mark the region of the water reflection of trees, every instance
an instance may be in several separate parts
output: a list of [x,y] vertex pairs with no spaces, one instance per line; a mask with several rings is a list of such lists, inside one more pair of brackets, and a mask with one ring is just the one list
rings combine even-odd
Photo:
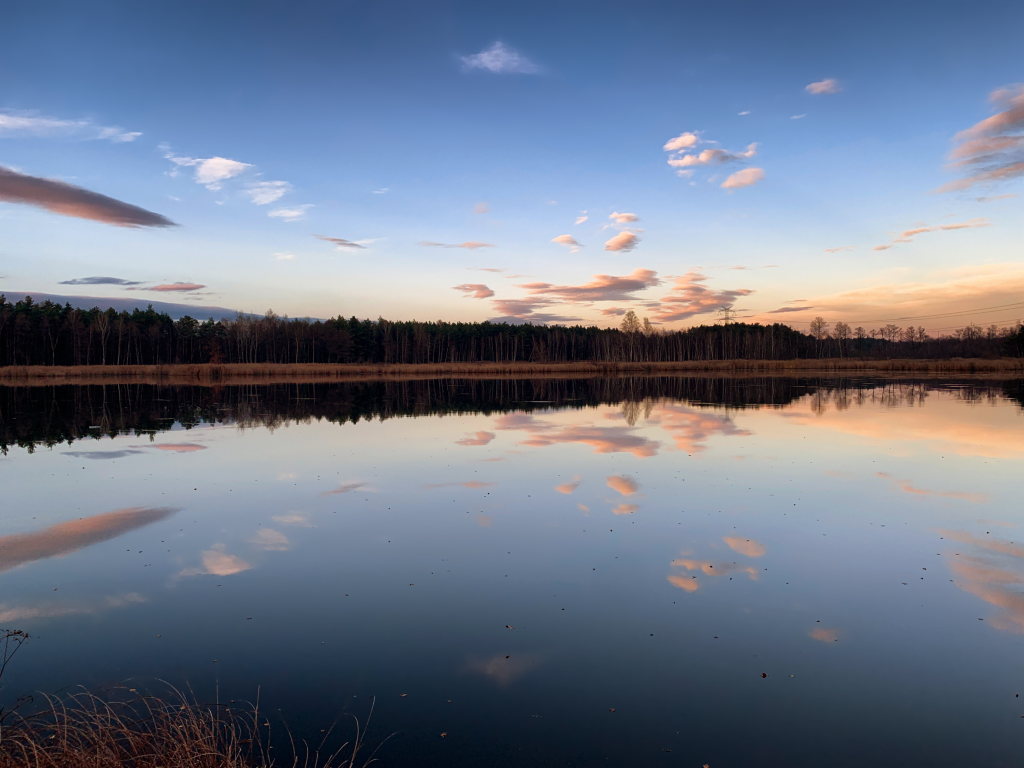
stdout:
[[36,387],[0,387],[0,452],[14,445],[27,449],[71,443],[77,440],[127,434],[154,435],[178,424],[188,429],[203,423],[224,423],[246,428],[276,428],[289,424],[323,420],[340,424],[375,419],[473,413],[529,412],[544,409],[574,409],[621,402],[625,420],[631,425],[648,416],[658,400],[731,409],[766,407],[784,408],[807,397],[814,413],[877,404],[887,407],[921,407],[933,391],[942,390],[972,405],[1008,398],[1024,405],[1023,382],[955,381],[853,378],[713,377],[625,377],[606,378],[493,380],[465,379],[428,379],[309,384],[241,385],[212,387],[130,384]]

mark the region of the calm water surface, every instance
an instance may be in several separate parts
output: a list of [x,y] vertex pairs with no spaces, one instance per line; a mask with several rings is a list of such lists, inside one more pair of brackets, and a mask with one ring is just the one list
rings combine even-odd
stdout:
[[376,695],[373,738],[399,732],[382,753],[386,765],[701,766],[1022,765],[1024,759],[1024,594],[1024,399],[1020,382],[665,378],[513,381],[431,381],[206,389],[135,386],[0,388],[0,624],[36,636],[5,677],[1,696],[130,680],[141,689],[189,683],[201,698],[260,698],[300,735],[316,734],[344,711],[363,716]]

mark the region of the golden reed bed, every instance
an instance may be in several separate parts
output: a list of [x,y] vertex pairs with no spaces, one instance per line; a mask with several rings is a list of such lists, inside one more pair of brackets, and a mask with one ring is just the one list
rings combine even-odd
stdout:
[[248,383],[329,382],[339,380],[374,380],[448,377],[471,378],[536,378],[541,377],[574,378],[616,375],[845,375],[853,374],[902,375],[1024,375],[1024,360],[1017,358],[934,360],[903,359],[876,361],[853,359],[801,360],[737,360],[637,363],[615,362],[541,363],[365,364],[217,364],[138,366],[13,366],[0,368],[0,385],[30,386],[61,384],[142,383],[196,385]]

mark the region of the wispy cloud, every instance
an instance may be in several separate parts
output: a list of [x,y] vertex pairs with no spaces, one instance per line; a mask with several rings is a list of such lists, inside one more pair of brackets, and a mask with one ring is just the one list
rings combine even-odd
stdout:
[[571,481],[555,486],[554,490],[562,494],[569,495],[573,493],[581,485],[581,478],[575,475]]
[[978,184],[991,184],[1024,176],[1024,84],[1016,84],[998,89],[990,94],[990,101],[1002,111],[957,134],[954,140],[960,143],[950,154],[951,168],[967,171],[968,176],[943,186],[939,192],[966,189]]
[[289,208],[279,208],[268,212],[268,217],[281,219],[286,222],[292,222],[297,221],[305,217],[306,212],[309,208],[314,207],[313,204],[305,204]]
[[976,201],[982,203],[992,202],[1005,199],[1009,199],[1018,197],[1017,193],[1007,193],[1009,194],[1004,194],[992,196],[983,196],[975,198]]
[[639,236],[633,232],[627,231],[623,231],[606,241],[604,250],[616,252],[620,251],[627,252],[631,251],[639,244],[640,240]]
[[289,549],[290,543],[287,537],[282,533],[273,529],[267,528],[262,528],[250,539],[250,543],[255,544],[266,551],[285,551]]
[[266,205],[275,202],[288,192],[292,190],[292,186],[288,182],[282,181],[261,181],[248,185],[245,191],[253,203],[257,205]]
[[829,253],[834,253],[846,251],[850,251],[854,250],[857,246],[843,246],[841,247],[827,248],[822,252]]
[[767,549],[765,545],[753,539],[748,539],[737,536],[730,536],[728,537],[723,537],[723,541],[734,551],[745,556],[752,557],[760,557],[766,554]]
[[582,211],[580,215],[576,219],[574,223],[576,225],[582,224],[588,220],[587,211]]
[[378,190],[374,190],[373,189],[372,194],[376,194],[378,195],[385,194],[389,192],[389,188],[384,187]]
[[463,285],[454,286],[453,289],[464,293],[468,299],[470,297],[478,299],[484,299],[492,297],[495,295],[494,291],[484,284],[461,284]]
[[764,179],[765,174],[763,169],[754,167],[741,170],[730,175],[720,186],[725,189],[732,190],[751,186]]
[[585,303],[607,301],[630,301],[636,299],[635,293],[661,284],[656,272],[648,269],[639,268],[626,276],[618,276],[603,274],[595,275],[592,281],[579,286],[563,285],[555,285],[548,283],[528,283],[518,286],[528,291],[531,296],[577,303]]
[[492,301],[492,305],[500,316],[490,318],[490,322],[525,322],[541,324],[578,321],[583,318],[575,316],[537,311],[557,304],[553,300],[542,297],[534,297],[523,299],[505,299]]
[[321,235],[312,235],[317,239],[334,244],[338,250],[347,250],[364,249],[365,246],[356,241],[352,241],[345,239],[332,237]]
[[36,206],[57,214],[100,222],[122,227],[171,227],[177,225],[164,216],[92,191],[59,181],[26,175],[4,167],[0,167],[0,202],[4,202]]
[[456,441],[456,444],[466,446],[487,446],[496,436],[493,432],[481,431],[477,431],[472,436],[468,436],[460,440]]
[[420,241],[417,245],[429,247],[454,248],[462,248],[472,250],[483,248],[487,248],[496,247],[496,245],[477,241],[469,241],[457,244],[447,244],[428,241]]
[[805,306],[803,307],[784,307],[769,311],[765,314],[780,314],[804,311],[809,310],[815,308],[812,306]]
[[725,304],[733,304],[738,298],[754,293],[749,289],[712,290],[705,285],[709,278],[697,269],[675,279],[672,290],[658,302],[652,314],[657,321],[663,323],[684,320],[694,316],[715,311]]
[[834,94],[839,92],[843,89],[837,79],[829,78],[819,81],[813,82],[805,86],[805,91],[813,95],[821,95]]
[[186,282],[174,282],[176,283],[162,284],[145,289],[160,292],[193,292],[207,287],[201,284]]
[[888,473],[882,472],[875,472],[877,477],[890,481],[898,487],[902,492],[912,495],[924,497],[938,497],[959,500],[974,503],[985,503],[988,499],[988,495],[984,493],[974,493],[955,491],[939,491],[926,489],[914,486],[910,481],[900,480]]
[[474,210],[474,215],[481,215],[486,214],[491,212],[491,210],[488,203],[482,202],[475,205]]
[[507,271],[508,268],[491,268],[471,267],[467,267],[467,270],[476,271],[481,271],[493,273],[501,273]]
[[175,165],[168,174],[173,177],[178,176],[178,169],[184,167],[195,167],[194,180],[208,189],[214,191],[221,189],[222,182],[240,175],[253,165],[218,156],[207,158],[194,158],[176,155],[165,145],[161,145],[165,152],[164,157]]
[[631,477],[624,474],[619,476],[609,476],[606,480],[607,486],[613,490],[624,496],[631,496],[636,494],[639,489],[639,484]]
[[295,255],[290,253],[279,252],[274,254],[276,259],[281,260],[290,261],[295,259]]
[[88,120],[66,120],[41,116],[33,112],[24,112],[2,111],[0,115],[0,137],[15,136],[61,136],[78,137],[88,140],[108,140],[114,143],[129,143],[141,136],[142,132],[130,132],[118,127],[109,127],[99,126]]
[[121,278],[100,276],[95,276],[91,277],[79,278],[59,282],[60,285],[113,285],[132,286],[141,285],[142,283]]
[[551,240],[551,242],[570,247],[570,252],[574,253],[578,252],[581,245],[575,238],[568,234],[564,234],[556,237]]
[[749,110],[745,110],[738,113],[739,116],[743,116],[751,114]]
[[336,489],[324,492],[319,495],[323,497],[335,495],[341,495],[357,491],[368,491],[372,489],[363,482],[350,482],[342,484]]
[[804,118],[807,116],[806,113],[802,113],[804,114],[799,114],[791,116],[790,120],[799,120]]
[[624,213],[614,212],[609,215],[609,219],[614,222],[620,224],[632,223],[638,221],[639,218],[635,213],[623,212]]
[[537,74],[540,70],[538,66],[522,55],[507,47],[499,41],[494,43],[491,47],[476,54],[460,57],[465,70],[482,69],[494,73],[506,73]]
[[185,569],[178,576],[190,576],[207,575],[228,576],[251,569],[251,564],[237,556],[226,553],[224,544],[214,544],[210,549],[203,552],[201,556],[202,560],[202,567]]
[[705,165],[717,165],[749,159],[757,154],[757,143],[751,143],[744,152],[731,152],[723,149],[715,148],[705,149],[696,154],[680,154],[675,157],[670,157],[668,164],[673,167],[682,168]]

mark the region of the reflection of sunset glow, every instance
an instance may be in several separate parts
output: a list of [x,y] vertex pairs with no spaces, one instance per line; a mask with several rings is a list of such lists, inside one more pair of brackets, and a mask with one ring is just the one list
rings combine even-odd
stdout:
[[988,498],[987,494],[957,492],[953,491],[936,491],[914,487],[909,481],[902,481],[895,478],[887,473],[877,471],[876,476],[881,478],[890,480],[899,486],[900,490],[906,493],[914,495],[939,497],[955,499],[967,501],[974,503],[982,503],[986,502]]
[[498,484],[493,482],[471,481],[465,482],[456,482],[432,484],[428,484],[422,487],[429,490],[447,487],[457,486],[472,489],[480,489],[480,488],[496,486]]
[[488,660],[470,658],[465,665],[466,670],[486,676],[501,685],[505,685],[512,682],[537,665],[536,657],[527,655],[512,655],[508,658],[503,654],[499,654]]
[[838,640],[839,630],[835,629],[815,628],[808,634],[812,639],[823,642],[834,642]]
[[975,555],[947,552],[946,557],[951,571],[957,578],[957,586],[987,603],[1001,609],[988,623],[997,629],[1024,634],[1024,594],[1020,590],[1020,585],[1024,584],[1024,547],[997,539],[981,538],[963,531],[939,531],[945,538],[965,545],[976,550]]
[[367,485],[361,482],[353,482],[340,485],[337,489],[319,494],[322,497],[334,495],[341,495],[360,490],[365,491],[369,491],[370,489]]
[[632,478],[623,474],[622,476],[611,476],[607,478],[607,486],[624,496],[630,496],[637,493],[639,487],[636,481]]
[[472,436],[455,442],[459,445],[470,446],[487,446],[495,437],[495,433],[484,431],[478,431]]
[[696,591],[699,587],[698,581],[693,577],[687,577],[676,575],[670,575],[666,577],[670,583],[677,587],[689,592]]
[[738,537],[723,537],[723,541],[733,550],[740,554],[750,557],[762,557],[766,552],[766,547],[755,540]]
[[41,559],[64,555],[94,544],[109,540],[129,531],[163,520],[178,511],[171,508],[134,507],[89,517],[84,519],[55,525],[38,532],[26,534],[16,534],[0,537],[0,573],[23,564]]
[[476,518],[478,524],[482,527],[491,527],[493,523],[494,519],[493,517],[485,514],[479,514]]
[[183,443],[179,444],[166,444],[152,445],[152,447],[158,450],[180,453],[185,453],[206,450],[206,446],[190,443]]
[[[746,573],[751,580],[758,581],[758,572],[753,566],[740,566],[735,563],[720,563],[716,565],[708,561],[704,561],[691,558],[680,558],[672,561],[670,565],[674,568],[681,568],[687,571],[698,571],[708,576],[725,576],[731,573]],[[668,581],[675,586],[689,592],[696,591],[699,587],[699,583],[694,576],[672,575],[667,576]],[[742,543],[747,543],[745,539]]]
[[289,541],[285,535],[275,530],[267,528],[262,528],[258,532],[250,541],[267,551],[285,551],[289,549]]
[[578,488],[581,483],[581,480],[579,476],[574,476],[573,481],[559,485],[554,488],[557,492],[568,495],[573,493]]
[[697,410],[677,403],[660,403],[656,411],[654,421],[672,436],[677,448],[690,454],[702,452],[707,447],[703,444],[712,435],[737,436],[749,436],[751,432],[738,428],[728,417],[717,415],[711,412]]
[[634,513],[639,510],[639,506],[634,504],[621,504],[612,509],[613,514],[618,515],[626,515]]
[[180,576],[209,575],[228,576],[253,568],[249,563],[236,556],[227,554],[223,544],[214,544],[210,550],[203,551],[202,556],[203,568],[187,569],[181,572]]

